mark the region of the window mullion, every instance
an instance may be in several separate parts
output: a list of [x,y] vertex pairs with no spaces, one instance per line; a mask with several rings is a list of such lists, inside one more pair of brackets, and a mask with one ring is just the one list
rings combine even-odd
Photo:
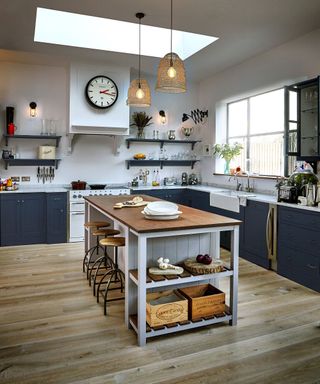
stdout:
[[246,171],[250,172],[251,170],[251,166],[250,161],[247,161],[247,159],[250,159],[250,139],[249,141],[251,128],[250,125],[250,106],[251,108],[250,102],[250,98],[248,98],[247,101],[247,136],[246,141],[247,139],[246,157],[245,161]]

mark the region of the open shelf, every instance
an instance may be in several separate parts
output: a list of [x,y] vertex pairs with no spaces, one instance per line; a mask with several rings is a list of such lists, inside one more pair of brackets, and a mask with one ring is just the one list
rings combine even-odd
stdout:
[[[185,270],[182,274],[178,275],[156,275],[147,273],[146,278],[146,289],[150,288],[165,287],[172,285],[182,284],[187,283],[196,282],[218,278],[233,276],[233,271],[224,267],[224,271],[216,273],[204,274],[196,275],[189,272]],[[129,271],[129,275],[131,280],[138,286],[138,270],[134,269]]]
[[191,160],[142,160],[128,159],[130,160],[126,160],[127,168],[128,169],[133,166],[145,167],[146,166],[160,166],[160,169],[163,169],[163,166],[191,166],[191,169],[193,169],[196,162],[200,161],[199,159]]
[[5,163],[5,169],[8,169],[8,166],[41,166],[39,165],[48,166],[54,166],[57,170],[58,168],[58,163],[62,160],[60,159],[2,159]]
[[[228,321],[232,321],[232,315],[229,307],[226,304],[224,313],[204,317],[196,320],[189,320],[181,322],[177,322],[156,327],[150,327],[146,322],[146,337],[148,338],[162,335],[186,330],[205,326]],[[138,332],[138,319],[137,315],[130,315],[129,322],[137,334]]]
[[2,135],[5,137],[6,146],[8,146],[8,143],[9,139],[33,139],[48,140],[48,139],[57,141],[56,142],[56,147],[60,146],[59,145],[60,140],[62,136],[50,135],[11,135],[6,134]]
[[128,150],[130,148],[130,144],[135,142],[144,143],[160,143],[160,148],[163,148],[164,143],[173,144],[191,144],[191,146],[192,150],[193,150],[196,143],[201,142],[200,140],[179,140],[159,139],[145,139],[133,138],[130,138],[126,139],[126,141]]

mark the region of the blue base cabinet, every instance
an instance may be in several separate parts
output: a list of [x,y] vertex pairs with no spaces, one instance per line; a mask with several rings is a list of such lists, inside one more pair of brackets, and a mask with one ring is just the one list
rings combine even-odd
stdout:
[[8,246],[47,243],[62,243],[67,242],[67,192],[62,193],[22,193],[2,194],[0,197],[0,209],[1,217],[0,236],[1,246]]
[[57,243],[63,243],[67,242],[67,194],[65,193],[46,193],[47,213],[46,218],[47,236],[46,241],[48,244]]
[[316,291],[320,292],[320,214],[315,212],[294,208],[278,206],[278,237],[277,260],[277,271],[279,274]]
[[1,196],[1,246],[44,243],[46,238],[46,226],[45,195],[42,193],[34,193],[22,194],[18,193],[13,195],[6,194]]

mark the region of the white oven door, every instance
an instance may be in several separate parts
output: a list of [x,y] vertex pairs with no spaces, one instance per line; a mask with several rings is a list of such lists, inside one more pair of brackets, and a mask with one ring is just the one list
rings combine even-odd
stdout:
[[70,212],[84,212],[85,210],[85,202],[83,201],[81,202],[70,202]]
[[82,212],[70,212],[70,221],[69,238],[69,242],[73,242],[82,241],[84,240],[84,225],[85,215],[84,211]]

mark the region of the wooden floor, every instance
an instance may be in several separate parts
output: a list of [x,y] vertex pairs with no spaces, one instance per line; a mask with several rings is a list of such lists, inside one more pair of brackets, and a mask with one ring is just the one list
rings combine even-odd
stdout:
[[81,268],[83,252],[81,243],[61,245],[44,245],[0,248],[0,383],[45,383],[107,384],[124,383],[173,383],[196,384],[212,383],[273,384],[277,383],[294,384],[320,383],[320,294],[302,287],[271,272],[244,261],[240,264],[239,322],[236,327],[222,324],[149,340],[146,347],[137,347],[135,333],[125,328],[123,320],[123,301],[111,303],[108,317],[104,317],[102,307],[95,302]]

